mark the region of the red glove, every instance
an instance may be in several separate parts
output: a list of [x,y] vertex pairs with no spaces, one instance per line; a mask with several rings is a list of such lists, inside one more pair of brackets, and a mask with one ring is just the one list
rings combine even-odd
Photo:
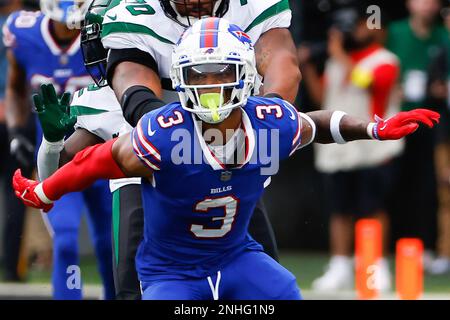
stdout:
[[[13,187],[15,191],[15,195],[24,202],[25,205],[39,209],[43,209],[44,212],[48,212],[53,206],[53,203],[48,199],[44,199],[46,198],[42,191],[40,192],[36,192],[36,187],[41,190],[42,190],[41,186],[38,188],[39,182],[32,180],[26,178],[22,176],[20,169],[17,169],[14,174],[13,179]],[[40,196],[37,194],[41,194]]]
[[401,112],[386,120],[381,119],[377,116],[375,116],[376,123],[372,123],[369,128],[369,130],[374,139],[381,140],[397,140],[414,132],[418,128],[420,123],[426,124],[431,129],[435,124],[439,123],[440,115],[439,113],[426,109],[416,109],[411,111]]

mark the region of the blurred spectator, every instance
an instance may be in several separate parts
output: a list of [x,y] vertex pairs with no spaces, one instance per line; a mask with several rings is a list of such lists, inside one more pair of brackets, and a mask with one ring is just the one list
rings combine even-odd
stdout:
[[[9,145],[6,126],[4,107],[5,87],[7,67],[6,49],[1,41],[0,44],[0,161],[2,164],[0,167],[0,182],[3,186],[4,193],[3,202],[1,206],[4,210],[4,217],[2,217],[3,239],[3,246],[2,250],[4,263],[4,271],[3,276],[5,281],[17,281],[22,279],[19,273],[18,268],[24,219],[25,209],[21,203],[16,198],[10,185],[11,177],[11,169],[8,165],[11,159],[9,152]],[[0,23],[2,27],[9,14],[14,11],[20,8],[20,0],[1,0],[0,5]]]
[[[427,250],[424,259],[425,268],[429,266],[431,252],[435,246],[437,200],[435,167],[434,162],[435,130],[425,130],[419,128],[416,133],[406,138],[405,150],[399,162],[398,183],[395,190],[401,190],[396,197],[393,206],[393,216],[401,237],[418,237],[422,239]],[[431,61],[436,58],[444,40],[447,36],[445,28],[439,25],[437,20],[441,5],[441,0],[408,0],[406,3],[409,14],[408,18],[391,24],[388,31],[387,48],[396,54],[401,62],[401,78],[403,97],[402,110],[409,110],[420,107],[434,108],[435,99],[429,85],[429,70]]]
[[438,217],[438,224],[437,259],[432,262],[428,269],[431,274],[442,274],[450,272],[450,91],[450,6],[442,10],[442,13],[446,27],[449,32],[446,43],[435,59],[433,60],[429,69],[429,90],[431,95],[435,100],[434,105],[438,106],[441,111],[441,126],[439,127],[437,143],[435,155],[438,186],[438,196],[439,200]]
[[[352,289],[354,274],[352,254],[353,250],[354,219],[368,216],[377,218],[383,224],[384,245],[388,245],[387,237],[389,233],[388,218],[386,212],[386,199],[392,190],[390,175],[393,169],[393,159],[402,152],[403,141],[393,141],[383,144],[373,141],[359,141],[341,145],[316,145],[316,167],[324,174],[325,194],[330,206],[330,237],[331,259],[327,270],[324,275],[313,282],[313,289],[324,291],[344,289]],[[381,25],[376,29],[369,29],[366,22],[367,18],[365,5],[337,10],[333,16],[333,25],[329,32],[328,47],[329,58],[326,62],[323,80],[319,76],[313,66],[306,64],[302,70],[304,74],[304,80],[316,102],[329,110],[341,110],[368,120],[373,119],[375,115],[386,118],[398,112],[400,107],[395,91],[399,70],[398,59],[378,43],[382,32]],[[380,290],[389,290],[391,286],[391,278],[387,261],[382,258],[378,276]]]

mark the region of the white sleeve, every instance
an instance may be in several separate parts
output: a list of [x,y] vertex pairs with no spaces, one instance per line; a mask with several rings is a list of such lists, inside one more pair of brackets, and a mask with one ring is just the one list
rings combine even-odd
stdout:
[[275,28],[289,28],[291,24],[292,14],[291,10],[286,10],[282,12],[281,12],[273,17],[270,18],[265,21],[263,27],[261,34]]
[[124,118],[121,107],[114,93],[110,87],[96,88],[98,89],[86,88],[78,93],[75,93],[71,105],[71,114],[77,115],[77,121],[74,127],[76,130],[81,128],[86,130],[105,141],[112,139],[127,122]]
[[[316,126],[313,120],[306,114],[301,112],[297,112],[297,114],[299,122],[299,126],[300,138],[298,143],[297,144],[293,144],[293,149],[290,154],[290,156],[296,152],[296,151],[301,149],[307,146],[313,142],[315,138],[316,134]],[[311,138],[307,141],[303,140],[302,136],[301,138],[303,125],[302,121],[304,120],[305,120],[307,121],[312,130]]]
[[[144,35],[121,32],[122,33],[115,33],[102,38],[102,44],[108,49],[133,49],[135,48],[148,53],[156,60],[157,58],[154,48],[149,45],[147,41],[152,40],[149,36]],[[109,51],[108,56],[109,58]]]
[[37,162],[39,179],[42,181],[50,176],[58,169],[59,165],[60,153],[64,147],[64,139],[56,142],[47,142],[43,136],[42,142],[38,151]]
[[[102,35],[101,39],[103,46],[107,49],[124,49],[135,48],[148,53],[157,61],[155,46],[159,42],[156,28],[161,32],[166,26],[161,22],[166,20],[166,17],[162,18],[157,15],[151,15],[143,14],[133,15],[128,8],[135,5],[123,0],[121,3],[107,11],[102,24]],[[151,7],[149,3],[143,6]]]
[[301,145],[297,148],[300,149],[310,144],[314,141],[316,134],[316,126],[314,122],[307,114],[300,112],[298,112],[299,116],[307,121],[311,127],[312,131],[311,139],[308,141],[302,141]]

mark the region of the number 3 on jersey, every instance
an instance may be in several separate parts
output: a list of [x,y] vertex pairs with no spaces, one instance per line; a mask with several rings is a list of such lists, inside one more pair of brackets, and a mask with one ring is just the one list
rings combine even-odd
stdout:
[[239,200],[232,195],[218,198],[206,198],[205,200],[198,202],[195,206],[195,211],[202,213],[207,213],[210,209],[223,207],[225,212],[225,216],[212,217],[212,221],[222,220],[222,224],[220,228],[207,228],[203,225],[192,224],[190,230],[197,238],[219,238],[225,236],[229,232],[230,232],[237,212]]
[[273,115],[278,119],[282,117],[283,116],[283,112],[280,105],[259,105],[257,106],[256,107],[256,115],[258,119],[265,120],[267,114],[269,114]]
[[162,115],[157,118],[158,124],[159,124],[161,128],[168,128],[174,125],[177,125],[183,123],[184,121],[182,113],[178,111],[174,111],[174,116],[170,116],[166,118],[163,116]]

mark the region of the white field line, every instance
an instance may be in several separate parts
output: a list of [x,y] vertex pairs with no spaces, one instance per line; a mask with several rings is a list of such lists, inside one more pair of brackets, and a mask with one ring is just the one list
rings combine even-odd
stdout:
[[[0,283],[0,299],[28,299],[32,298],[39,299],[51,299],[52,293],[51,284],[24,284]],[[309,290],[302,290],[302,295],[305,300],[352,300],[356,299],[356,293],[353,291],[346,291],[322,293]],[[85,285],[83,288],[83,298],[95,300],[101,299],[102,293],[102,287],[98,285]],[[450,300],[450,292],[448,293],[428,293],[423,295],[422,300]],[[379,300],[394,300],[398,299],[394,292],[380,295]]]
[[[32,297],[37,299],[41,298],[46,299],[51,299],[52,295],[52,288],[50,284],[26,284],[4,283],[0,283],[0,299],[27,299],[27,297]],[[102,287],[98,285],[83,285],[83,298],[97,300],[101,299],[102,293]]]

